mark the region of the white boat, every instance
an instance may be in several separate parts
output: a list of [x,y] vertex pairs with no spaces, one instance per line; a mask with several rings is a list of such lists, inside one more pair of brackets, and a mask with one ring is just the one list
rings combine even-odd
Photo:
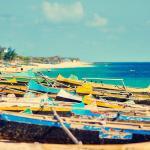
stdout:
[[61,89],[59,93],[57,94],[56,99],[57,100],[61,100],[71,102],[82,102],[82,97],[77,95],[74,95],[70,93],[65,91],[66,90]]

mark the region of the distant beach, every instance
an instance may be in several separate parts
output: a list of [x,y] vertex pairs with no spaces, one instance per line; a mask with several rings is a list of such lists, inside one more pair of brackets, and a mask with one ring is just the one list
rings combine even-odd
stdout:
[[92,67],[95,65],[92,63],[84,62],[80,61],[76,61],[74,62],[63,62],[58,64],[54,64],[52,65],[51,63],[50,68],[70,68],[83,67]]
[[12,64],[9,66],[1,65],[0,70],[0,72],[17,72],[26,71],[31,69],[35,70],[46,69],[51,70],[49,69],[62,68],[73,68],[88,67],[92,67],[95,65],[92,63],[85,62],[79,61],[75,61],[71,62],[72,61],[68,62],[63,62],[54,64],[34,63],[26,65],[19,65],[19,66],[16,64]]

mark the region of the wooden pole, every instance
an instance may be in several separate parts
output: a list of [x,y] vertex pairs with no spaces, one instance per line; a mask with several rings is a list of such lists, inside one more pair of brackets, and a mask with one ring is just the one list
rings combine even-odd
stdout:
[[52,109],[54,115],[59,122],[61,124],[62,128],[65,132],[70,138],[74,143],[75,144],[82,144],[82,142],[77,140],[77,139],[70,131],[64,124],[62,120],[54,109]]
[[[60,83],[55,80],[51,78],[50,80],[51,80],[56,83],[60,85],[62,85],[68,88],[71,88],[73,91],[74,89],[62,83]],[[42,75],[44,74],[40,72],[42,78],[43,77],[48,83],[50,82],[46,79],[49,77]]]

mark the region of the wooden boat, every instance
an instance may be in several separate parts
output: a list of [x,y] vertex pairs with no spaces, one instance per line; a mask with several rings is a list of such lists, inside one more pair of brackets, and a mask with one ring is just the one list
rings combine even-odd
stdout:
[[12,94],[16,94],[14,95],[20,96],[24,95],[27,88],[26,86],[18,85],[0,85],[0,93],[3,95]]
[[[133,116],[133,114],[129,115],[131,114],[122,113],[122,114],[118,116],[117,113],[118,115],[117,111],[115,112],[110,111],[109,116],[106,112],[106,109],[104,112],[96,107],[96,110],[94,107],[96,106],[90,105],[92,104],[86,105],[81,102],[81,97],[74,95],[71,98],[78,98],[75,100],[79,103],[70,102],[66,102],[49,100],[48,95],[49,94],[39,95],[41,96],[36,96],[32,93],[29,92],[24,95],[24,97],[20,97],[20,98],[17,97],[13,94],[6,97],[1,97],[0,100],[0,110],[9,111],[23,111],[29,108],[34,112],[37,113],[43,113],[48,114],[52,112],[52,108],[54,108],[60,113],[64,115],[70,114],[73,113],[77,115],[103,118],[104,119],[114,119],[120,121],[127,121],[146,122],[150,121],[149,116],[145,117],[141,115],[139,116]],[[69,96],[66,98],[70,98],[70,94],[70,93],[67,92],[63,90],[61,90],[59,95],[61,96],[61,94],[64,95]],[[82,106],[82,103],[84,106],[82,107],[80,107],[80,102]],[[135,110],[134,115],[136,111],[137,110]],[[79,105],[79,109],[78,107]]]
[[134,99],[135,103],[139,104],[143,104],[150,105],[150,96],[149,98],[150,87],[146,88],[135,88],[127,87],[124,85],[122,86],[99,83],[91,82],[92,81],[87,81],[86,78],[83,80],[79,80],[67,78],[62,77],[64,76],[59,75],[56,79],[58,82],[63,83],[67,86],[71,86],[76,88],[76,92],[79,94],[83,95],[88,94],[92,94],[96,96],[100,96],[106,98],[104,99],[119,101],[125,101],[129,99]]
[[[150,87],[144,88],[137,88],[125,87],[125,85],[122,86],[118,85],[117,86],[115,85],[100,83],[91,82],[86,79],[90,79],[88,80],[97,79],[103,79],[104,81],[104,78],[82,78],[85,80],[80,80],[68,78],[66,78],[61,75],[59,75],[56,79],[57,81],[66,83],[74,85],[79,86],[83,85],[85,82],[89,84],[94,88],[108,90],[123,91],[127,91],[129,93],[139,93],[143,94],[144,93],[150,93]],[[113,79],[116,80],[118,79]],[[122,80],[124,79],[119,79]]]
[[[12,105],[8,104],[10,105],[2,104],[4,105],[0,106],[0,110],[3,111],[12,111],[16,112],[25,111],[26,109],[30,109],[35,113],[40,113],[38,114],[42,113],[51,114],[49,113],[53,111],[52,110],[53,106],[46,105],[43,107],[37,104],[27,104],[29,105],[25,104],[24,106],[22,103],[22,106],[18,104],[21,104],[19,103],[15,104],[17,105]],[[70,113],[70,108],[65,108],[61,106],[57,106],[56,108],[55,106],[56,111],[57,111],[64,114],[66,113]]]
[[121,115],[117,117],[116,120],[129,121],[133,121],[142,122],[146,122],[150,123],[150,115],[149,117],[143,116],[144,117],[138,116],[129,116],[125,115]]
[[77,85],[81,85],[85,82],[83,81],[70,78],[65,78],[61,75],[57,75],[59,76],[55,79],[60,82],[67,83],[77,86]]
[[84,96],[84,98],[78,95],[75,95],[74,93],[74,95],[62,89],[61,89],[59,93],[57,94],[56,99],[57,100],[65,101],[76,102],[82,102],[82,101],[86,104],[90,104],[94,102],[96,102],[96,105],[100,107],[104,107],[118,109],[124,109],[126,107],[139,107],[141,108],[142,106],[134,104],[128,103],[124,102],[126,103],[117,102],[109,101],[102,99],[96,99],[92,97],[90,96],[92,95],[88,95]]
[[6,73],[2,73],[2,75],[1,76],[6,78],[9,77],[7,78],[12,77],[25,77],[23,78],[27,77],[26,78],[30,77],[31,78],[35,78],[36,76],[36,74],[31,70],[27,70],[29,71],[25,71],[14,73],[8,73],[10,74]]
[[114,79],[98,78],[83,78],[83,80],[79,80],[74,78],[75,79],[67,78],[66,78],[61,75],[60,75],[55,79],[58,81],[63,82],[70,83],[74,84],[73,83],[77,85],[81,85],[86,82],[90,84],[95,88],[107,89],[112,90],[119,90],[117,91],[127,90],[128,92],[135,93],[133,92],[138,93],[149,93],[150,91],[150,87],[144,88],[138,88],[124,87],[125,86],[123,82],[123,86],[117,85],[118,86],[114,85],[101,83],[90,82],[89,80],[97,79],[104,80],[118,80],[116,81],[120,80],[123,81],[123,79]]
[[25,94],[25,92],[30,90],[31,91],[42,93],[51,93],[56,94],[60,91],[59,90],[58,88],[48,87],[42,85],[33,80],[29,80],[31,81],[27,84],[29,85],[20,85],[6,84],[8,85],[4,84],[0,84],[1,91],[0,92],[2,93],[11,94],[15,93],[13,94],[23,94],[21,95]]
[[[115,103],[110,103],[106,101],[103,101],[99,99],[100,100],[93,99],[89,96],[84,96],[84,98],[83,102],[86,104],[90,104],[94,102],[96,102],[96,105],[102,107],[114,108],[115,110],[115,108],[118,109],[123,109],[123,106],[118,105]],[[63,90],[61,90],[56,97],[56,100],[62,100],[74,102],[82,102],[82,97],[76,95],[72,95],[69,93]]]
[[[41,76],[42,72],[41,74],[38,72],[33,72],[33,70],[29,70],[27,71],[16,73],[10,73],[8,74],[4,73],[1,75],[1,79],[6,80],[6,82],[11,81],[15,80],[14,79],[18,82],[16,83],[27,83],[31,80],[35,80],[37,82],[41,82],[39,83],[45,82],[45,78],[44,80],[43,76]],[[50,78],[46,80],[48,80],[48,82],[52,82]]]
[[45,94],[37,96],[34,94],[30,92],[27,93],[23,95],[25,96],[21,97],[17,97],[13,94],[9,94],[6,96],[4,96],[0,97],[0,101],[1,105],[3,103],[7,103],[9,104],[14,103],[18,103],[22,104],[21,103],[23,104],[28,103],[26,104],[31,103],[31,104],[34,103],[32,104],[36,103],[45,102],[49,102],[49,98],[47,94]]
[[[78,138],[78,140],[83,142],[84,143],[100,143],[102,138],[103,139],[107,141],[108,143],[111,138],[111,143],[115,143],[126,142],[124,143],[143,141],[148,141],[150,138],[150,126],[147,124],[142,124],[142,125],[135,123],[131,123],[109,122],[104,122],[99,120],[91,119],[80,118],[70,117],[61,117],[62,121],[63,119],[63,123],[74,135],[74,136]],[[13,140],[18,141],[27,141],[34,142],[32,141],[45,142],[49,142],[58,141],[62,142],[69,143],[71,142],[61,129],[62,127],[60,122],[53,116],[38,115],[18,113],[6,112],[1,112],[0,117],[0,136],[5,139]],[[34,132],[37,131],[39,132]]]
[[[64,97],[64,95],[69,96],[66,98],[74,98],[74,102],[55,101],[47,96],[49,95],[47,94],[45,94],[37,96],[34,94],[30,92],[27,93],[23,96],[25,97],[17,97],[13,94],[7,95],[7,97],[0,97],[0,110],[15,111],[23,111],[28,108],[29,108],[33,111],[46,112],[51,112],[54,107],[57,111],[65,113],[78,113],[78,115],[94,116],[104,118],[109,118],[113,119],[127,121],[125,120],[145,121],[149,121],[148,112],[148,108],[147,111],[144,115],[144,111],[147,109],[141,107],[140,110],[139,109],[135,110],[133,109],[131,110],[135,112],[129,114],[129,113],[122,112],[121,115],[117,116],[118,112],[120,109],[115,109],[116,111],[108,109],[109,113],[109,117],[108,114],[107,109],[103,111],[102,108],[98,108],[96,104],[95,107],[91,102],[89,105],[85,105],[82,101],[81,103],[81,97],[74,95],[73,96],[75,97],[71,97],[72,95],[62,89],[59,94],[61,99],[61,93]],[[137,110],[139,115],[137,116],[135,116],[137,113]],[[141,111],[142,111],[142,114],[139,114]],[[145,114],[145,118],[144,116]]]
[[92,94],[92,95],[104,97],[106,99],[116,100],[121,101],[125,101],[129,99],[134,99],[134,101],[138,103],[138,101],[141,101],[141,104],[143,100],[143,103],[145,99],[145,101],[149,101],[150,99],[149,94],[139,94],[137,93],[131,94],[127,92],[123,93],[125,92],[121,93],[117,91],[105,90],[97,90],[92,87],[90,83],[85,83],[83,84],[81,85],[83,86],[79,86],[76,88],[76,92],[81,95],[83,95]]
[[23,91],[21,91],[13,89],[9,89],[5,88],[7,89],[0,89],[0,93],[4,95],[10,94],[14,94],[18,96],[21,96],[25,94],[25,92]]
[[136,111],[135,109],[134,114],[130,113],[121,112],[118,116],[118,112],[112,112],[112,111],[108,109],[109,113],[105,111],[107,111],[107,109],[104,111],[101,110],[101,108],[97,108],[95,109],[93,105],[85,105],[82,103],[63,102],[59,101],[54,101],[50,99],[48,99],[48,94],[44,95],[32,98],[33,97],[19,98],[5,98],[1,99],[0,106],[0,110],[9,111],[23,111],[29,108],[33,111],[36,112],[40,113],[45,112],[52,112],[53,107],[54,108],[58,111],[63,113],[65,116],[65,114],[68,115],[72,113],[76,115],[95,117],[106,119],[109,119],[121,121],[127,121],[146,122],[150,122],[150,117],[141,115],[136,116]]
[[63,89],[62,88],[56,96],[56,100],[61,101],[75,102],[82,102],[82,97],[78,95],[72,94],[68,92]]
[[[18,83],[28,83],[30,80],[34,80],[39,82],[44,82],[44,79],[37,77],[36,78],[30,78],[30,77],[28,78],[27,77],[15,77],[16,80]],[[12,77],[5,77],[6,80],[11,80],[12,79]],[[14,78],[14,77],[13,77]]]
[[13,84],[17,83],[17,82],[16,78],[5,79],[1,78],[0,81],[1,84]]
[[34,80],[30,80],[30,82],[28,84],[28,88],[29,90],[36,91],[44,93],[51,93],[56,94],[61,90],[58,88],[48,87],[42,86],[44,85],[39,84],[35,81]]
[[[92,85],[96,83],[92,83],[88,82],[86,83],[82,82],[82,84],[79,84],[75,83],[74,86],[77,86],[76,91],[79,94],[83,95],[87,94],[91,94],[96,96],[100,96],[106,99],[117,100],[125,101],[130,98],[130,99],[134,99],[136,103],[148,103],[149,105],[149,100],[150,98],[148,94],[139,94],[135,93],[131,95],[130,96],[128,92],[120,93],[122,91],[118,90],[114,91],[110,90],[104,90],[97,88],[99,89],[95,89],[95,86]],[[51,85],[56,82],[50,78],[42,76],[41,77],[35,78],[35,81],[39,80],[41,82],[47,82],[47,81],[52,83]],[[17,88],[17,90],[27,90],[27,89],[24,85],[24,87],[20,89],[20,85],[14,85],[14,83],[12,88],[12,85],[7,85],[7,88],[15,89]],[[51,93],[51,91],[55,93],[55,94],[58,92],[55,92],[60,90],[57,90],[61,87],[62,87],[62,85],[59,87],[59,86],[58,82],[55,87],[50,87],[50,93]],[[69,81],[76,81],[76,79],[68,78]],[[67,88],[64,86],[67,90],[75,90],[68,87]],[[47,92],[47,89],[40,91],[41,92]],[[26,81],[25,74],[24,77],[23,76],[21,77],[20,75],[20,78],[25,78]],[[61,80],[62,76],[58,76],[58,80],[60,78]],[[31,85],[29,85],[33,87],[33,91],[35,87]],[[28,77],[34,77],[35,75],[31,76]],[[49,88],[49,87],[43,87],[45,88]],[[0,86],[4,86],[6,85],[2,85]],[[26,82],[24,81],[23,81],[24,83]],[[37,89],[34,90],[37,91]],[[56,88],[57,87],[58,87],[58,89]],[[33,81],[32,79],[31,81]],[[8,89],[7,90],[8,93]],[[12,93],[11,91],[10,93]],[[73,85],[73,82],[72,83]]]
[[[4,96],[0,97],[0,110],[18,111],[22,111],[26,109],[27,108],[29,108],[34,111],[41,111],[46,112],[51,111],[51,108],[57,106],[59,107],[55,108],[59,111],[66,112],[70,111],[70,108],[63,108],[64,106],[68,106],[72,105],[68,102],[69,103],[59,102],[54,102],[53,99],[49,98],[49,94],[39,94],[39,95],[29,92],[27,93],[25,93],[23,97],[16,97],[15,94],[9,94],[6,96]],[[59,105],[61,106],[58,106]]]
[[139,115],[136,114],[136,110],[134,113],[134,114],[127,113],[123,112],[119,111],[121,112],[110,112],[108,109],[108,112],[102,112],[100,108],[99,110],[97,107],[97,110],[93,108],[94,106],[91,108],[87,105],[85,105],[82,103],[80,104],[73,104],[71,112],[75,114],[76,115],[87,116],[99,118],[107,120],[122,121],[127,122],[131,121],[129,122],[145,122],[150,123],[150,114],[144,115],[141,114]]
[[28,90],[27,89],[27,87],[23,85],[19,85],[9,84],[0,84],[0,88],[6,89],[4,88],[9,89],[14,89],[24,91]]

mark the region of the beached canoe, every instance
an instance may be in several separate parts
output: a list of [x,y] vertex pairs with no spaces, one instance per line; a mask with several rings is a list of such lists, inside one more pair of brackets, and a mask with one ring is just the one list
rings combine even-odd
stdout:
[[92,98],[91,95],[86,96],[85,95],[83,100],[83,97],[76,95],[70,94],[72,93],[67,92],[62,89],[61,90],[58,94],[57,93],[56,100],[60,100],[74,102],[82,102],[82,100],[85,104],[89,104],[88,105],[93,103],[95,102],[97,106],[102,107],[112,108],[117,109],[122,109],[125,107],[125,103],[124,105],[122,104],[121,106],[120,102],[118,105],[116,101],[116,103],[105,100]]
[[61,75],[57,75],[59,76],[56,78],[56,81],[63,82],[63,83],[67,83],[77,86],[77,85],[81,85],[85,82],[80,80],[70,78],[66,78]]
[[76,89],[76,93],[81,94],[79,95],[83,95],[92,94],[93,95],[102,97],[106,99],[111,100],[125,101],[129,99],[133,99],[134,101],[138,103],[140,101],[144,103],[144,100],[145,101],[148,101],[146,102],[145,102],[147,105],[149,100],[150,102],[150,97],[148,93],[147,94],[143,94],[137,93],[131,94],[127,92],[123,92],[123,93],[121,92],[109,90],[105,90],[95,89],[91,85],[90,83],[86,83],[82,84],[82,86],[78,86]]
[[14,97],[7,95],[10,97],[1,97],[0,100],[0,110],[11,111],[23,111],[28,108],[29,108],[33,111],[46,112],[51,112],[53,107],[58,111],[67,112],[71,112],[71,108],[67,107],[72,105],[72,103],[56,102],[52,99],[48,97],[48,94],[39,95],[39,96],[32,97],[32,95],[31,93],[29,97],[29,95],[27,92],[24,96],[25,97]]
[[[34,80],[41,83],[44,82],[45,82],[45,80],[41,74],[43,73],[35,72],[33,70],[29,70],[27,71],[26,71],[18,73],[12,73],[6,74],[8,73],[4,73],[1,75],[1,79],[6,80],[8,83],[8,81],[10,82],[14,80],[14,78],[16,82],[17,81],[19,83],[27,83],[31,80]],[[49,83],[52,82],[50,78],[47,79],[47,80]]]
[[[56,110],[63,113],[65,116],[65,114],[68,115],[72,113],[76,115],[86,116],[102,118],[103,119],[109,119],[121,121],[127,121],[146,122],[150,122],[150,118],[148,115],[148,111],[144,114],[147,116],[143,116],[144,111],[144,108],[143,110],[134,110],[134,113],[130,113],[122,112],[120,110],[119,114],[116,109],[116,112],[109,109],[107,110],[107,109],[103,111],[102,109],[97,107],[92,104],[86,105],[83,103],[66,102],[60,101],[54,101],[53,99],[49,99],[47,94],[45,94],[37,97],[24,97],[20,98],[12,97],[2,97],[0,100],[0,110],[7,111],[23,111],[29,108],[30,109],[35,112],[41,113],[42,112],[48,112],[46,113],[52,112],[52,108],[56,108],[54,109]],[[138,111],[139,115],[135,115],[137,114],[137,111]],[[141,115],[140,113],[141,111],[143,112]]]
[[4,93],[6,89],[9,94],[9,89],[11,94],[13,90],[15,95],[15,91],[22,92],[31,91],[43,93],[50,93],[57,94],[59,92],[59,88],[48,87],[41,84],[33,80],[30,80],[28,84],[26,85],[27,84],[23,85],[7,84],[0,84],[1,91],[0,92],[3,92]]
[[[64,132],[60,123],[54,116],[44,116],[29,114],[17,113],[5,112],[1,112],[0,115],[0,136],[5,139],[13,140],[17,141],[44,142],[52,142],[56,141],[60,143],[71,143],[71,141]],[[105,139],[108,143],[109,142],[110,138],[112,143],[118,143],[123,142],[125,143],[143,141],[148,141],[150,138],[150,126],[146,124],[142,124],[142,127],[140,124],[134,123],[130,124],[130,123],[108,122],[99,121],[101,120],[79,118],[69,117],[61,117],[62,121],[63,119],[63,124],[71,131],[78,140],[83,142],[84,143],[101,143],[101,139]]]
[[0,88],[3,89],[1,88],[6,89],[4,88],[9,89],[14,89],[24,91],[28,90],[27,89],[27,87],[23,85],[17,85],[13,84],[15,85],[11,84],[0,84]]
[[150,93],[150,87],[144,88],[138,88],[126,87],[118,85],[107,84],[101,83],[95,83],[93,80],[93,82],[85,80],[80,80],[76,77],[77,78],[66,78],[61,75],[59,75],[56,79],[57,81],[67,83],[72,85],[79,86],[84,85],[82,84],[87,83],[93,87],[93,88],[98,89],[111,90],[120,91],[124,91],[130,93],[138,93],[143,94],[143,93],[147,94],[145,93]]
[[51,93],[56,94],[61,90],[59,88],[47,87],[40,84],[33,80],[29,80],[31,81],[28,83],[28,89],[34,91],[36,91],[44,93]]

